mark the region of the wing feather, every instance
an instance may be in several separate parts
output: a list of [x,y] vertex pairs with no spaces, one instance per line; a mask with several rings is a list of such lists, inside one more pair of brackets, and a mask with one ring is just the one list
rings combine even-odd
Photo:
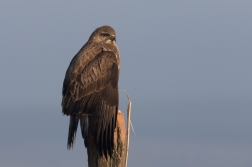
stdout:
[[[107,158],[107,152],[111,155],[113,147],[113,144],[115,124],[118,108],[118,83],[119,71],[118,62],[116,56],[113,52],[109,51],[103,51],[96,56],[88,63],[85,66],[82,70],[78,67],[71,67],[71,61],[69,69],[76,69],[81,70],[77,76],[75,70],[72,74],[70,70],[68,70],[66,76],[63,86],[62,112],[67,115],[75,115],[79,114],[88,115],[88,124],[90,128],[90,131],[93,136],[102,156],[102,152]],[[85,119],[81,125],[84,141],[85,139],[85,146],[87,143],[87,138],[86,126]],[[74,63],[75,64],[82,66],[78,61]]]

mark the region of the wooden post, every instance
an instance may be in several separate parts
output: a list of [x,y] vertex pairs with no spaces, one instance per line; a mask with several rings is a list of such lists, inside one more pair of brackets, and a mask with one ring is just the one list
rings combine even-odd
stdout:
[[91,167],[124,167],[125,157],[125,134],[126,134],[125,130],[124,117],[120,110],[118,112],[117,118],[117,122],[116,127],[114,133],[114,147],[112,157],[108,156],[108,159],[105,158],[105,156],[99,156],[99,151],[94,142],[91,136],[92,135],[89,135],[88,140],[89,145],[87,149],[88,155],[88,166]]

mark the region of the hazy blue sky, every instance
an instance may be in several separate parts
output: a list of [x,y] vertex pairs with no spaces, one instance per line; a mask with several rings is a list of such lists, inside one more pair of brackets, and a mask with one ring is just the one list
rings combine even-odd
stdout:
[[[252,16],[252,1],[247,0],[209,0],[201,1],[197,0],[143,1],[120,1],[98,2],[74,1],[35,1],[1,0],[0,5],[0,90],[1,94],[0,105],[0,166],[9,167],[17,166],[22,167],[58,166],[62,167],[77,166],[87,166],[87,155],[79,130],[73,151],[67,151],[67,139],[69,118],[61,114],[61,93],[64,74],[72,58],[87,40],[94,29],[103,25],[110,25],[117,31],[117,42],[121,55],[121,72],[119,85],[120,89],[126,89],[132,98],[132,119],[136,135],[131,137],[129,160],[129,166],[147,167],[158,166],[181,167],[251,167],[252,163]],[[120,108],[125,112],[127,101],[124,93],[120,93]]]

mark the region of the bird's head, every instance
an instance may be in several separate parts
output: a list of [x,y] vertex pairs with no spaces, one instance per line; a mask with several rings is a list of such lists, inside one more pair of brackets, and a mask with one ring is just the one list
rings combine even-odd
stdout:
[[97,28],[91,35],[89,39],[90,40],[95,41],[93,42],[104,43],[114,43],[116,40],[116,36],[115,32],[113,28],[109,26],[104,26]]

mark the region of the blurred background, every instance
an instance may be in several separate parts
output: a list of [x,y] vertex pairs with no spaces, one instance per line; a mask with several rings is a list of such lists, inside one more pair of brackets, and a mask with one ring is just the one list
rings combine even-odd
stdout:
[[[128,91],[132,101],[132,120],[136,136],[132,132],[129,154],[129,166],[148,167],[156,166],[193,167],[235,167],[239,166],[250,167],[252,163],[252,86],[252,1],[240,0],[210,0],[200,1],[196,0],[166,1],[113,1],[101,2],[69,1],[55,1],[1,0],[0,5],[0,93],[0,160],[1,166],[8,167],[18,166],[22,167],[59,166],[63,167],[76,166],[88,166],[87,155],[79,128],[73,151],[67,151],[67,141],[69,118],[61,114],[61,92],[65,72],[72,58],[85,43],[94,29],[103,25],[111,25],[117,32],[117,42],[121,56],[121,70],[119,88]],[[127,100],[125,92],[120,92],[120,109],[126,114]]]

